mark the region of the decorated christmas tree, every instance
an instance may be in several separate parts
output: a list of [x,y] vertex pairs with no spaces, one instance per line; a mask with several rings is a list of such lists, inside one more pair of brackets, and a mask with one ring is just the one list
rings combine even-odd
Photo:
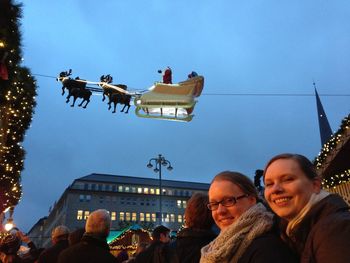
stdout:
[[11,0],[0,0],[0,215],[6,208],[12,208],[17,205],[21,197],[22,190],[21,181],[21,173],[24,167],[24,160],[25,152],[22,145],[26,131],[30,125],[35,105],[36,87],[35,80],[32,76],[28,68],[21,66],[22,57],[21,50],[21,43],[20,22],[22,5]]

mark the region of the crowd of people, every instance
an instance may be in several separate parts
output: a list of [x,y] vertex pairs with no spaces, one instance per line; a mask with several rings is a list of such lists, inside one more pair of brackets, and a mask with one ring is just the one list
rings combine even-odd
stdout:
[[[112,255],[106,240],[110,230],[111,220],[108,211],[101,209],[92,212],[86,222],[85,229],[79,229],[70,233],[66,226],[58,226],[51,232],[52,246],[43,250],[37,249],[27,236],[19,231],[7,235],[0,243],[0,262],[5,263],[44,263],[96,262],[177,263],[265,263],[292,263],[296,262],[307,263],[350,263],[350,217],[349,206],[339,195],[328,193],[322,189],[321,179],[317,174],[313,165],[305,156],[297,154],[281,154],[272,158],[265,167],[263,177],[265,188],[263,197],[258,195],[257,189],[248,177],[238,172],[224,171],[216,175],[211,182],[208,195],[196,193],[189,199],[185,212],[185,226],[178,232],[175,240],[170,239],[170,229],[162,225],[155,227],[152,233],[152,240],[150,244],[140,243],[135,253],[130,257],[125,249],[117,256]],[[29,250],[24,257],[19,254],[21,242],[26,243]]]

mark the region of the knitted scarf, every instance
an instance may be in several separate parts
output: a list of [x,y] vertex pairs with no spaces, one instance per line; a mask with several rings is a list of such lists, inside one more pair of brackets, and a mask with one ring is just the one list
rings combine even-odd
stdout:
[[217,262],[224,263],[236,263],[240,258],[254,239],[270,230],[273,224],[273,214],[267,211],[263,204],[258,203],[245,212],[232,224],[226,229],[221,232],[218,237],[206,246],[201,249],[201,256],[200,263],[213,263]]

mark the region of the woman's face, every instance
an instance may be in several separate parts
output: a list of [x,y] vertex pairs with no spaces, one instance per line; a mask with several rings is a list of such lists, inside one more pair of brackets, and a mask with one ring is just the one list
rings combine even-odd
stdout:
[[265,182],[265,198],[273,211],[280,217],[289,221],[296,217],[308,202],[312,194],[320,192],[321,184],[319,179],[310,180],[301,169],[297,161],[290,159],[279,159],[270,164],[265,173],[264,184]]
[[[232,206],[225,207],[220,203],[217,209],[212,211],[212,215],[215,222],[220,229],[224,230],[233,223],[246,211],[252,206],[256,203],[255,197],[247,196],[249,197],[240,198],[237,203]],[[209,202],[220,202],[226,198],[229,198],[241,196],[245,194],[237,185],[229,181],[225,180],[221,180],[219,181],[214,181],[211,185],[209,191]]]

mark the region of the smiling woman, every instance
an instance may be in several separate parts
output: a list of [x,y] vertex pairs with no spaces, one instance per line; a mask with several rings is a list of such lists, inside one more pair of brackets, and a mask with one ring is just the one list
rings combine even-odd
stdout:
[[321,181],[315,171],[313,164],[304,156],[297,154],[281,154],[272,158],[266,166],[264,174],[265,190],[265,197],[270,207],[282,220],[281,226],[284,237],[300,256],[300,262],[313,262],[320,263],[333,262],[342,263],[349,262],[350,256],[350,218],[349,207],[340,196],[334,195],[321,190]]
[[263,204],[258,202],[258,196],[257,191],[250,179],[244,175],[237,172],[225,171],[215,176],[211,184],[209,191],[209,199],[208,208],[211,212],[215,222],[221,231],[218,237],[208,245],[202,248],[201,252],[202,254],[200,262],[204,263],[223,262],[253,263],[260,262],[267,262],[271,263],[278,262],[296,262],[293,255],[282,241],[274,230],[273,214],[267,211]]

